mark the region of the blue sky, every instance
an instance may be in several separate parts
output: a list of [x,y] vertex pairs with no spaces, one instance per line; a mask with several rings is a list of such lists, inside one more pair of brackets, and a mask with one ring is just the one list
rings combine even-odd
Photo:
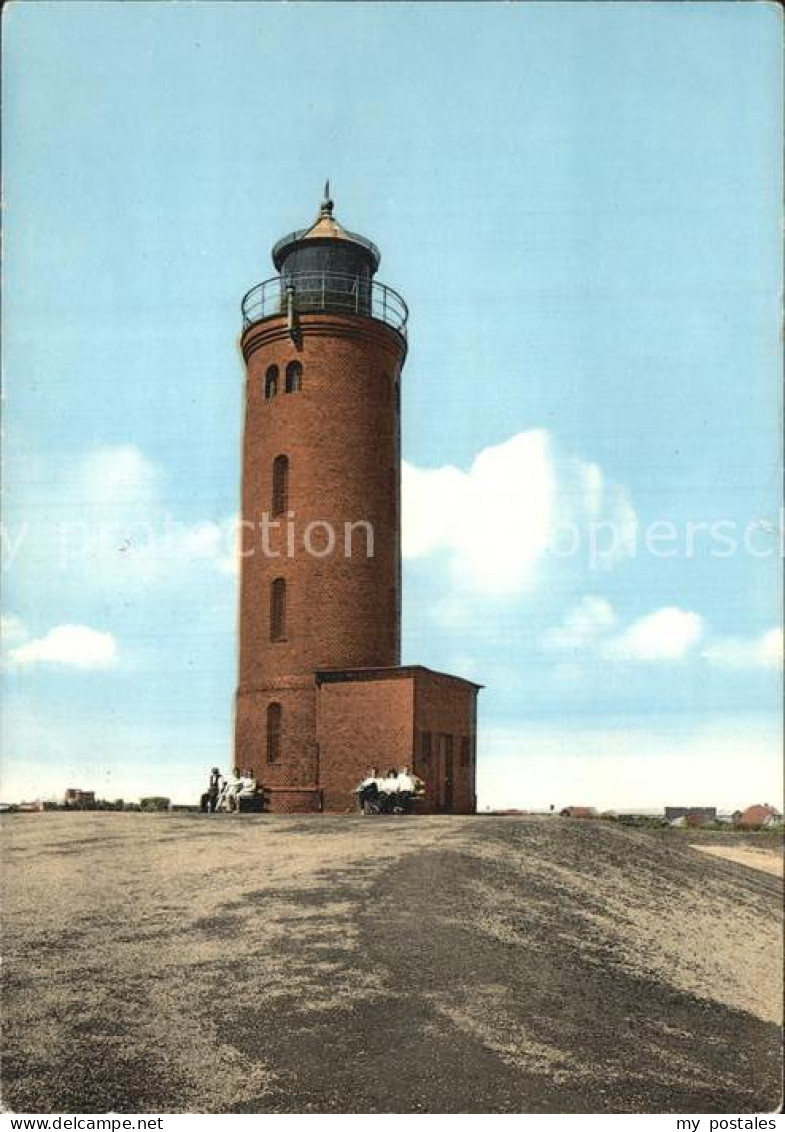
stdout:
[[[404,658],[481,681],[480,804],[737,805],[776,799],[781,790],[778,717],[781,694],[780,387],[781,16],[775,4],[30,4],[6,9],[4,46],[5,288],[4,304],[6,633],[3,798],[55,794],[71,784],[129,798],[155,789],[186,799],[200,791],[205,767],[230,761],[236,598],[229,531],[238,506],[242,373],[237,345],[241,294],[273,272],[268,249],[281,234],[311,222],[328,175],[340,220],[382,247],[380,279],[402,292],[412,311],[403,391],[404,527]],[[721,557],[707,526],[687,549],[687,523],[726,523],[741,545]],[[671,554],[651,553],[644,543],[654,521],[672,524]],[[590,531],[610,523],[616,551],[588,558]],[[553,552],[559,528],[578,534],[579,553]]]

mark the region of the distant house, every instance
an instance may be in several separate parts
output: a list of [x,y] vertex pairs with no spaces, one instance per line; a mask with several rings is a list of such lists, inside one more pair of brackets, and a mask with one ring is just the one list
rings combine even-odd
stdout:
[[690,828],[698,828],[712,823],[716,821],[716,812],[713,816],[709,816],[702,812],[689,812],[685,817],[685,825]]
[[717,820],[717,807],[665,807],[665,820],[670,825],[674,825],[678,822],[680,826],[698,827]]
[[740,828],[757,828],[770,826],[781,823],[784,817],[775,808],[767,804],[758,804],[747,807],[744,811],[734,813],[735,825]]
[[569,806],[560,811],[560,816],[574,818],[582,818],[584,819],[597,817],[597,811],[595,807]]
[[143,812],[156,812],[169,811],[171,804],[169,797],[158,796],[143,797],[140,801],[140,807]]
[[83,808],[95,805],[95,791],[87,791],[75,788],[68,788],[65,793],[64,803],[66,807]]

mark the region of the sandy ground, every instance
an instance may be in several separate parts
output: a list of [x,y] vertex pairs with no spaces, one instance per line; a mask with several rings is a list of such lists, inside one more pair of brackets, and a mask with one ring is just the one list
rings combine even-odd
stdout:
[[771,849],[759,850],[746,845],[737,847],[724,845],[718,846],[703,844],[690,847],[720,858],[736,862],[781,878],[783,874],[783,860],[782,855]]
[[303,817],[99,814],[14,815],[4,820],[5,996],[3,1100],[7,1110],[41,1112],[765,1112],[779,1104],[782,878],[695,851],[686,840],[591,822],[541,818],[307,818]]

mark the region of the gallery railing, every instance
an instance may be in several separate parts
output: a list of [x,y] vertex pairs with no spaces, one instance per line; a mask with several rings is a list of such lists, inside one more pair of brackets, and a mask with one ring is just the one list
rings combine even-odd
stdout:
[[305,272],[271,278],[250,289],[242,300],[243,329],[268,317],[291,313],[344,313],[363,314],[379,320],[392,327],[405,337],[408,309],[402,297],[391,288],[367,277],[346,275],[328,272],[314,273]]

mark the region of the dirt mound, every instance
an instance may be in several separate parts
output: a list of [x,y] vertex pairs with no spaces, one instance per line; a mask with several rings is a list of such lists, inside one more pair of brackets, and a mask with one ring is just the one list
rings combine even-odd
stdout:
[[4,1104],[13,1111],[118,1112],[762,1112],[778,1104],[782,884],[780,878],[698,852],[677,836],[657,836],[604,823],[532,818],[296,818],[82,813],[15,816],[5,821],[5,1015]]

